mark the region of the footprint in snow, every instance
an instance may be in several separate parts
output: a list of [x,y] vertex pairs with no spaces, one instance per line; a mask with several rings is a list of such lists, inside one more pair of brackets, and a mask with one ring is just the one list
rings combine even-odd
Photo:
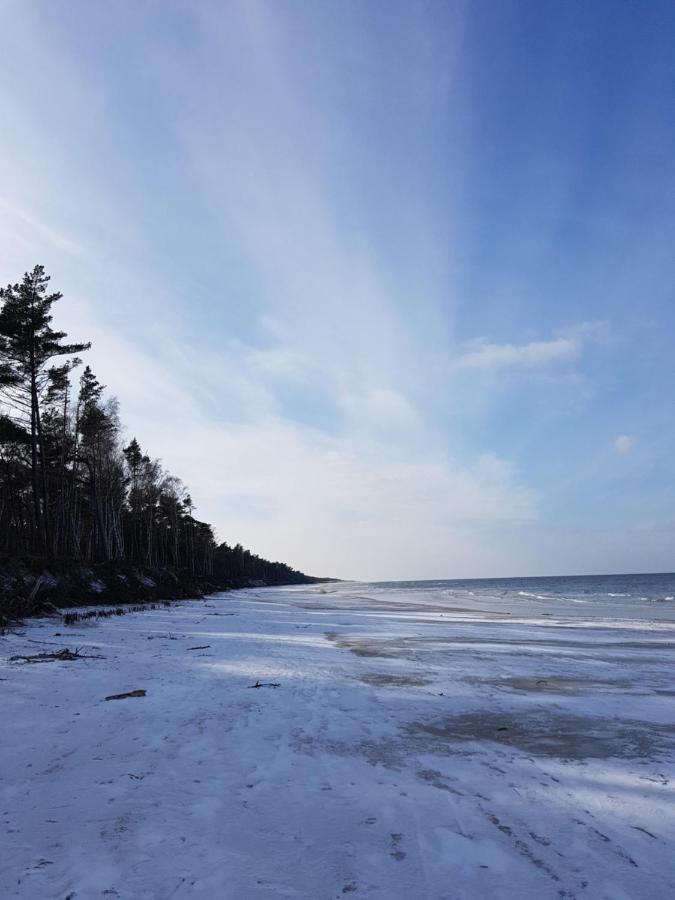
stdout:
[[398,848],[403,838],[403,834],[397,833],[391,833],[390,856],[398,861],[402,861],[406,857],[406,853]]

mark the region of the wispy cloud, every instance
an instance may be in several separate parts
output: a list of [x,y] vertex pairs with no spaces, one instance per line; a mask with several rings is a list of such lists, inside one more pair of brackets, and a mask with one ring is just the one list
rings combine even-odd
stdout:
[[13,238],[22,243],[26,249],[30,248],[36,233],[45,239],[58,250],[69,254],[80,255],[84,252],[83,246],[66,233],[32,217],[22,210],[0,197],[0,212],[7,223],[8,235],[11,231]]
[[371,427],[386,427],[403,428],[416,427],[419,423],[416,411],[403,395],[390,388],[367,387],[360,392],[346,392],[338,397],[340,404],[347,413],[361,423],[369,423]]
[[458,369],[489,370],[508,368],[537,368],[577,359],[581,350],[580,338],[560,337],[549,341],[535,341],[520,345],[490,343],[480,340],[471,343],[457,359],[455,364]]

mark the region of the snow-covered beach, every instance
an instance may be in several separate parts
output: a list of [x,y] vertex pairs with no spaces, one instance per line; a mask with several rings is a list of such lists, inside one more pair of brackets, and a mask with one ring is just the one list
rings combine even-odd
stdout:
[[[327,900],[346,896],[395,900],[588,898],[592,900],[653,900],[675,896],[675,729],[673,676],[675,625],[660,607],[642,619],[576,614],[524,602],[506,607],[427,592],[334,584],[296,588],[247,590],[138,613],[63,626],[58,619],[38,619],[0,639],[0,807],[1,819],[0,894],[2,898],[199,898]],[[10,659],[67,648],[92,658],[30,662]],[[107,701],[106,696],[143,689],[146,696]]]

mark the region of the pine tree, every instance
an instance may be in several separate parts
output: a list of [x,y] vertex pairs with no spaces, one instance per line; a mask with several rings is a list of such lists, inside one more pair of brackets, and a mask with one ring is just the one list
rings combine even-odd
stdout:
[[41,417],[42,429],[48,456],[48,470],[50,475],[51,531],[53,551],[58,555],[66,555],[74,550],[73,512],[76,490],[73,475],[73,467],[75,452],[75,435],[73,429],[71,409],[71,387],[70,376],[73,369],[82,362],[76,357],[62,365],[51,367],[48,371],[48,385],[44,395],[44,410]]
[[80,378],[77,421],[78,446],[76,462],[81,462],[87,470],[88,477],[90,524],[90,545],[86,554],[107,560],[123,555],[122,527],[121,520],[125,489],[125,479],[118,439],[120,427],[115,399],[104,402],[102,397],[105,386],[100,383],[88,365]]
[[144,461],[144,456],[137,439],[133,438],[127,447],[123,451],[129,480],[128,502],[130,514],[130,551],[132,556],[137,558],[140,554],[141,540],[141,527],[140,512],[141,506],[140,483],[141,474]]
[[56,357],[73,355],[89,349],[91,343],[65,344],[66,333],[52,330],[51,308],[62,296],[59,292],[47,293],[50,276],[45,275],[44,268],[38,265],[29,273],[25,273],[23,281],[0,290],[0,327],[1,381],[3,392],[14,415],[30,424],[30,462],[33,505],[33,527],[44,552],[51,551],[46,450],[42,428],[40,411],[41,399],[49,380],[48,364]]

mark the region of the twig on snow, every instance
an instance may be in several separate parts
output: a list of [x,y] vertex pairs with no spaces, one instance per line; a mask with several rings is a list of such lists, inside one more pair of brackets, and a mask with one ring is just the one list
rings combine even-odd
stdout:
[[45,652],[33,655],[19,655],[11,657],[9,661],[36,663],[56,660],[59,661],[70,661],[78,659],[102,659],[105,657],[98,655],[88,655],[80,653],[80,648],[76,648],[75,651],[71,651],[67,648],[56,652]]
[[107,701],[114,700],[118,700],[127,698],[142,697],[146,697],[146,690],[141,689],[131,691],[119,694],[110,695],[104,698]]

